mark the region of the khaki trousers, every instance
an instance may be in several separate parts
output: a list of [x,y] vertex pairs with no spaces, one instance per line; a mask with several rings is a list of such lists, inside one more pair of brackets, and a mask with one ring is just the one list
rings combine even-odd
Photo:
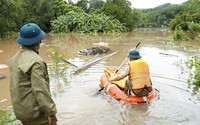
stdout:
[[23,125],[49,125],[48,117],[43,117],[45,116],[41,117],[40,117],[33,120],[25,121],[21,121]]
[[[152,87],[142,89],[134,90],[133,90],[132,89],[131,84],[130,86],[129,80],[127,80],[125,85],[124,90],[126,94],[131,95],[131,93],[135,94],[133,95],[140,96],[146,96],[152,91]],[[132,91],[134,92],[131,92],[131,89]]]

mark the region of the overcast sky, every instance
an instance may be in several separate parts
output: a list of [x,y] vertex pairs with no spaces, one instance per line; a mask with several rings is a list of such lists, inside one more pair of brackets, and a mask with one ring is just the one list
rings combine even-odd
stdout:
[[[148,8],[153,8],[163,4],[166,3],[179,4],[184,2],[188,0],[128,0],[132,3],[132,7],[141,9]],[[79,0],[71,0],[75,3]]]

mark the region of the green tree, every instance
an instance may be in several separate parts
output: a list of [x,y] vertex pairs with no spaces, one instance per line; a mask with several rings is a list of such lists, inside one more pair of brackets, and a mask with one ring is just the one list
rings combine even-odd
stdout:
[[64,15],[69,12],[71,11],[80,12],[84,12],[84,10],[83,10],[79,7],[73,4],[71,3],[73,2],[68,1],[69,3],[64,2],[66,1],[60,0],[54,0],[52,4],[53,12],[54,10],[54,15],[55,19],[60,16],[63,15]]
[[140,10],[138,9],[134,9],[133,7],[132,14],[135,16],[132,16],[132,17],[134,21],[134,27],[139,27],[144,24],[148,22],[147,21],[146,14]]
[[82,9],[86,12],[89,12],[89,1],[87,0],[78,0],[76,4],[76,5]]
[[74,2],[71,0],[67,0],[68,3],[74,5]]
[[154,24],[153,26],[159,27],[166,26],[168,27],[171,20],[175,18],[174,17],[185,9],[183,6],[177,5],[173,5],[166,3],[168,4],[164,4],[153,9],[147,12],[147,15],[148,23]]
[[102,6],[101,11],[108,16],[113,17],[113,19],[116,19],[119,20],[122,24],[123,22],[129,31],[133,30],[134,26],[134,22],[133,17],[134,15],[132,14],[131,3],[127,0],[107,0],[105,4]]
[[188,22],[200,23],[200,1],[198,0],[189,0],[186,2],[182,5],[181,4],[182,8],[184,8],[181,12],[176,15],[174,19],[170,22],[170,28],[173,30],[178,27],[180,27],[184,30],[188,30]]
[[185,12],[184,12],[177,15],[170,23],[170,28],[173,30],[178,27],[180,27],[184,30],[188,30],[188,22],[190,22],[199,23],[200,21],[200,11],[198,10],[193,10]]
[[33,22],[38,24],[43,30],[48,31],[49,31],[50,27],[50,20],[54,19],[53,18],[53,10],[51,6],[50,0],[22,0],[22,4],[21,6],[23,9],[23,14],[22,12],[23,18],[20,20],[24,23],[22,24],[29,22]]
[[20,23],[19,19],[20,15],[19,10],[21,10],[19,6],[18,5],[20,4],[20,0],[1,0],[0,3],[0,28],[1,26],[0,31],[0,36],[1,38],[5,38],[7,35],[11,35],[12,32],[16,32],[18,29],[18,24]]
[[98,10],[102,7],[105,2],[102,0],[90,0],[89,3],[89,12],[93,12]]

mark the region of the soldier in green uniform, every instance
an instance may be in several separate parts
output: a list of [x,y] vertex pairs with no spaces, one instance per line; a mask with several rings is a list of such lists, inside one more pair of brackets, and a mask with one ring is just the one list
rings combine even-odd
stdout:
[[57,119],[56,115],[57,111],[56,106],[53,100],[52,100],[50,92],[49,77],[46,64],[43,59],[39,55],[39,48],[41,41],[46,35],[40,28],[37,24],[33,23],[28,23],[23,26],[20,30],[20,34],[17,39],[17,42],[22,46],[19,50],[10,60],[9,66],[11,75],[10,86],[10,91],[12,104],[14,112],[17,118],[21,121],[23,125],[56,125]]

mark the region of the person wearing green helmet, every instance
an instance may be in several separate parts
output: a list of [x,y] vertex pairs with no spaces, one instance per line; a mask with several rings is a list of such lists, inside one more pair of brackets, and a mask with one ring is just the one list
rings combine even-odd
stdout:
[[139,52],[135,50],[133,50],[128,54],[129,61],[128,65],[124,71],[116,77],[112,78],[111,78],[107,81],[111,82],[112,81],[117,81],[122,79],[128,76],[128,79],[123,89],[124,89],[126,94],[137,96],[147,96],[152,90],[152,84],[150,78],[149,71],[149,67],[147,63],[143,60]]
[[10,59],[9,64],[10,71],[11,75],[10,82],[10,92],[13,109],[17,119],[21,121],[23,125],[50,125],[48,124],[54,125],[57,123],[57,119],[56,115],[57,111],[56,106],[52,98],[51,98],[49,81],[49,77],[46,64],[43,59],[39,55],[39,48],[41,41],[46,35],[40,28],[37,24],[33,23],[28,23],[21,27],[20,31],[20,35],[18,36],[17,41],[21,46],[17,53]]

